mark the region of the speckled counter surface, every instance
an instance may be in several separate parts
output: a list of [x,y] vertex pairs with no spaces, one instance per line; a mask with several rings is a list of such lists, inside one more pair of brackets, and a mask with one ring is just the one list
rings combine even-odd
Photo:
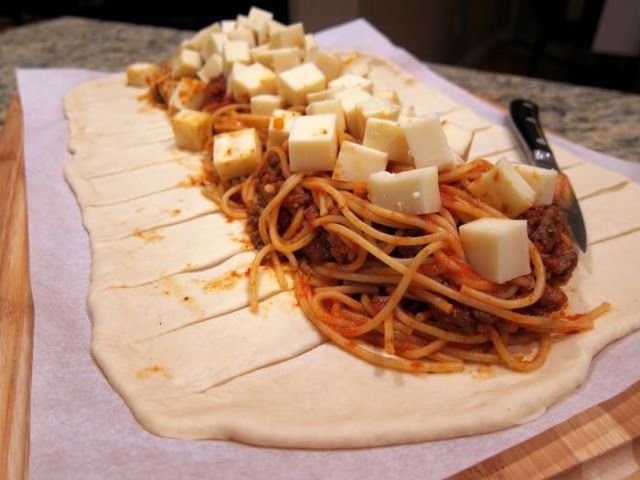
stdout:
[[[106,70],[121,70],[128,64],[138,60],[161,61],[169,56],[179,42],[188,33],[170,29],[99,21],[67,17],[12,29],[0,34],[0,126],[4,118],[7,105],[15,90],[15,69],[19,67],[71,67]],[[607,90],[582,87],[503,74],[496,74],[442,65],[430,65],[440,74],[480,97],[505,106],[513,97],[528,96],[541,106],[544,125],[571,140],[598,151],[617,157],[640,162],[640,95],[633,95]]]

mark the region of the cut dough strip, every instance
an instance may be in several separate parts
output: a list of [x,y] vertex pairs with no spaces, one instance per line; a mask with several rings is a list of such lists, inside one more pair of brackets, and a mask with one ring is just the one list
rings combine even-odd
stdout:
[[92,289],[142,285],[173,274],[200,269],[217,264],[237,253],[251,248],[250,242],[244,233],[244,223],[236,221],[229,222],[224,214],[212,214],[196,218],[187,222],[160,228],[122,239],[113,241],[93,242]]
[[140,169],[87,179],[82,178],[75,169],[76,165],[70,162],[65,168],[65,174],[76,195],[81,206],[85,207],[90,205],[95,206],[112,204],[129,200],[172,188],[191,185],[198,179],[201,173],[202,165],[200,159],[187,158],[178,161],[163,163]]
[[[93,316],[94,328],[94,341],[122,345],[159,336],[197,322],[247,307],[249,303],[247,273],[251,263],[255,257],[255,252],[249,251],[237,254],[220,264],[212,268],[169,276],[142,286],[123,288],[112,288],[92,292],[89,298],[89,305]],[[265,299],[281,291],[272,269],[268,267],[261,267],[259,294],[260,298]],[[131,320],[123,322],[125,318]]]
[[142,146],[124,149],[116,148],[102,149],[98,151],[78,152],[69,163],[73,165],[73,169],[77,175],[85,179],[137,169],[163,163],[180,161],[192,158],[194,162],[201,158],[201,154],[182,151],[175,148],[175,141],[171,139]]
[[125,202],[99,206],[86,206],[83,213],[84,224],[93,241],[108,240],[113,240],[141,233],[150,229],[180,223],[202,215],[219,211],[218,205],[203,195],[200,187],[184,187],[167,190],[141,197]]

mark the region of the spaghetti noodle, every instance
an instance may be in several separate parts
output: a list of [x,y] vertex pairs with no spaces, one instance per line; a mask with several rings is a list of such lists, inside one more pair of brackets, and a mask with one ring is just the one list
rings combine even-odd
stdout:
[[[566,283],[575,264],[575,252],[561,230],[560,247],[569,261],[553,263],[551,249],[530,230],[542,216],[562,214],[534,209],[529,219],[532,274],[499,285],[478,276],[466,261],[457,229],[462,224],[484,217],[506,217],[499,211],[475,197],[468,189],[470,183],[493,166],[482,159],[468,162],[438,175],[442,205],[438,214],[410,215],[382,208],[367,201],[365,183],[336,181],[324,173],[292,173],[289,168],[286,144],[266,149],[258,168],[246,177],[224,183],[216,174],[210,155],[205,155],[205,195],[215,201],[229,218],[246,220],[248,232],[258,252],[252,264],[249,279],[250,310],[259,310],[259,271],[264,261],[272,264],[281,289],[291,288],[286,278],[293,275],[295,296],[309,321],[340,348],[374,365],[411,372],[453,372],[462,370],[466,362],[498,364],[517,371],[529,371],[541,367],[548,355],[555,335],[592,329],[594,320],[610,308],[606,302],[585,315],[563,315],[566,297],[557,285]],[[249,105],[232,103],[220,95],[202,108],[212,115],[215,134],[254,127],[264,143],[268,137],[269,117],[249,114]],[[408,167],[391,164],[390,171],[403,171]],[[536,345],[527,350],[523,345]]]

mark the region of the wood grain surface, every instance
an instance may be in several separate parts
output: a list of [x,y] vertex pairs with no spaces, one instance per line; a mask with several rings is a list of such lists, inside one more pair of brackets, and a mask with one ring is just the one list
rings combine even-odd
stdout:
[[28,476],[30,398],[33,334],[33,305],[29,275],[28,242],[23,145],[23,119],[19,100],[15,97],[10,105],[0,141],[0,479],[22,479]]
[[[28,242],[24,173],[22,113],[18,99],[13,99],[0,140],[0,480],[27,478],[29,449],[29,416],[33,328],[33,304],[29,279]],[[528,478],[533,479],[560,478],[574,479],[601,478],[615,479],[634,478],[640,474],[640,381],[621,394],[603,403],[593,407],[534,437],[451,477],[456,480]]]

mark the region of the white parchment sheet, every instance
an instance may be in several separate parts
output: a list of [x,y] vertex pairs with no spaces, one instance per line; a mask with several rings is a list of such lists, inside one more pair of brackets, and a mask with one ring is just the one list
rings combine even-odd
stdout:
[[[640,378],[640,332],[610,346],[597,357],[586,385],[538,419],[522,426],[495,433],[445,441],[384,448],[342,451],[312,451],[257,448],[229,442],[169,440],[151,435],[136,423],[123,401],[110,387],[90,355],[91,327],[86,305],[90,264],[88,237],[82,226],[80,210],[71,191],[63,179],[63,166],[71,158],[67,151],[68,129],[62,110],[63,95],[73,86],[105,74],[79,70],[19,70],[18,77],[25,118],[25,138],[32,283],[36,311],[33,373],[30,471],[32,479],[77,479],[286,478],[387,478],[412,475],[416,478],[436,478],[455,473],[532,436],[622,391]],[[330,48],[356,48],[385,56],[430,85],[434,85],[493,121],[503,121],[502,114],[434,73],[405,51],[393,46],[386,38],[364,21],[358,20],[317,34],[319,42]],[[561,140],[562,145],[584,158],[624,173],[640,182],[640,165],[621,161]]]

